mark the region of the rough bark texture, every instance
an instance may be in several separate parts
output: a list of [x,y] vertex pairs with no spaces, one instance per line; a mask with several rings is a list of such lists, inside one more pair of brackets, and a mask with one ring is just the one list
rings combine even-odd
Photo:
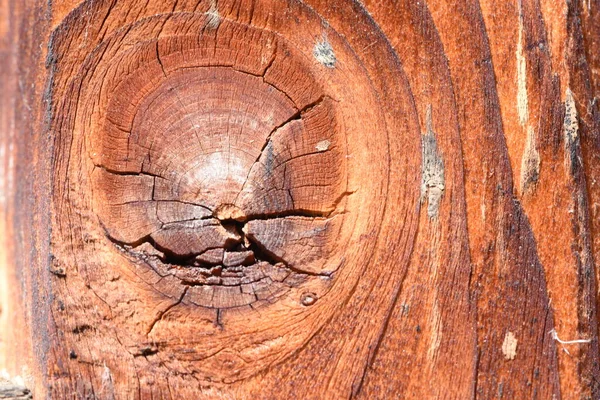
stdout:
[[600,359],[597,316],[600,239],[600,0],[509,0],[364,0],[145,0],[0,0],[0,233],[0,367],[25,381],[35,398],[164,399],[226,398],[303,399],[477,398],[600,399]]

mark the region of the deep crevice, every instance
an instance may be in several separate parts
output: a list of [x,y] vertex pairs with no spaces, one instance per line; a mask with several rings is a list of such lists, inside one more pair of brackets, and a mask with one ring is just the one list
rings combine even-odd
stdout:
[[[213,264],[201,265],[195,258],[209,251],[222,248],[226,251],[237,252],[249,250],[253,252],[255,259],[255,263],[267,262],[273,265],[280,263],[291,269],[287,261],[271,252],[255,238],[251,235],[247,235],[244,231],[246,224],[252,221],[263,221],[296,217],[300,218],[321,219],[329,219],[341,213],[337,209],[342,200],[357,192],[355,191],[345,191],[336,198],[330,211],[322,211],[302,209],[295,209],[270,213],[255,214],[237,219],[217,219],[225,229],[237,235],[242,239],[226,243],[221,246],[209,248],[200,253],[177,254],[170,249],[157,243],[152,236],[155,232],[147,235],[135,241],[127,242],[120,241],[111,236],[105,226],[101,223],[107,238],[117,246],[127,251],[134,249],[146,243],[156,249],[159,254],[153,255],[166,265],[198,267],[205,269],[214,268]],[[207,218],[199,218],[187,221],[201,220]],[[299,273],[306,273],[305,271],[294,270]]]
[[253,252],[255,257],[256,263],[263,261],[274,265],[278,263],[283,263],[287,268],[288,263],[283,259],[270,252],[255,239],[251,235],[247,235],[244,231],[244,228],[248,220],[244,221],[239,221],[231,219],[221,221],[221,223],[225,228],[229,227],[235,231],[242,239],[240,243],[236,247],[230,250],[239,251],[249,250]]

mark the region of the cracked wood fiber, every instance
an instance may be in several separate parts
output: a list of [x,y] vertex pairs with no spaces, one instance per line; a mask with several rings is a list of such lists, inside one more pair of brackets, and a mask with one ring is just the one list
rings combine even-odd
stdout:
[[600,0],[531,0],[289,0],[0,0],[0,370],[23,381],[36,399],[393,399],[600,399],[600,359],[597,316],[600,245]]

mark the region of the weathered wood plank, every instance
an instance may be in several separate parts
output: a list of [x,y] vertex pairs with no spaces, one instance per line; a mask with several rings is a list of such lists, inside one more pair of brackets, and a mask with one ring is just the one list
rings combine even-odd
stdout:
[[600,352],[598,348],[598,297],[600,132],[599,87],[600,1],[533,0],[324,1],[215,0],[121,1],[108,0],[0,1],[0,367],[23,377],[36,398],[368,398],[596,398],[600,396]]

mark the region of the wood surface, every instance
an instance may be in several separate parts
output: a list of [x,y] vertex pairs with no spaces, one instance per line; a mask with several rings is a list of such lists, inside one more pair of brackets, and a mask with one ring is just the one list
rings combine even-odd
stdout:
[[600,357],[598,334],[600,227],[600,0],[51,0],[0,0],[0,369],[24,382],[36,399],[600,399]]

